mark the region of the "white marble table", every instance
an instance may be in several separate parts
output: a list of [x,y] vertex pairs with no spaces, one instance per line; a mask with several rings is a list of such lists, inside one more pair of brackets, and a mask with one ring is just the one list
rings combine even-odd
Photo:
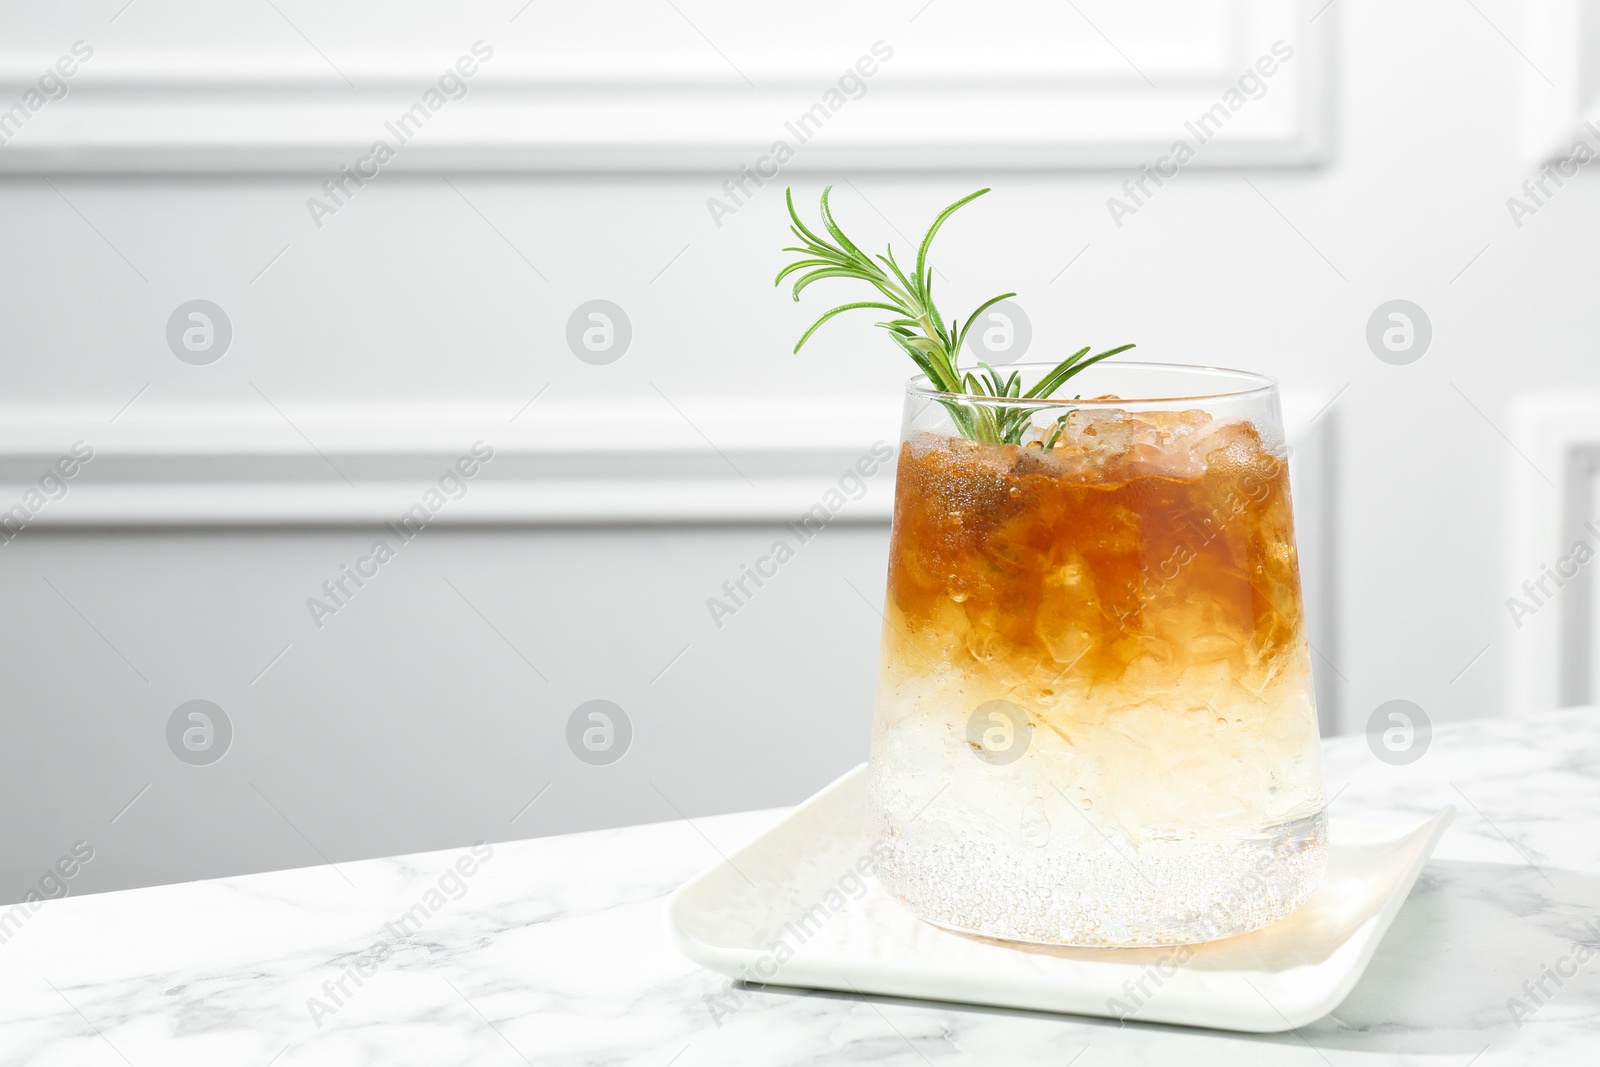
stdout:
[[[45,904],[0,946],[0,1061],[44,1065],[417,1065],[613,1064],[645,1067],[817,1063],[1180,1063],[1185,1064],[1600,1063],[1600,712],[1590,709],[1441,729],[1418,763],[1394,768],[1375,759],[1358,736],[1328,744],[1328,776],[1338,816],[1416,821],[1448,802],[1459,814],[1359,986],[1332,1015],[1294,1034],[1251,1036],[883,999],[759,989],[737,990],[677,954],[663,925],[662,898],[675,886],[771,822],[778,812],[751,813],[496,845],[485,860],[466,849],[66,899]],[[1577,962],[1574,941],[1596,947],[1593,958]],[[1515,1019],[1513,997],[1531,1012]]]

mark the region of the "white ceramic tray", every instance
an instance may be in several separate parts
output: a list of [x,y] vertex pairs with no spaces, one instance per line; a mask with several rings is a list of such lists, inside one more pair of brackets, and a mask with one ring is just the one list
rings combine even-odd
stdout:
[[798,807],[759,838],[681,887],[668,900],[667,919],[682,952],[711,970],[755,984],[849,991],[1254,1032],[1280,1032],[1307,1024],[1334,1009],[1356,984],[1454,813],[1447,807],[1417,826],[1395,826],[1334,819],[1330,822],[1330,863],[1324,880],[1304,908],[1265,930],[1199,946],[1151,949],[1083,949],[1024,946],[950,932],[914,918],[860,870],[871,865],[863,832],[867,773],[862,764]]

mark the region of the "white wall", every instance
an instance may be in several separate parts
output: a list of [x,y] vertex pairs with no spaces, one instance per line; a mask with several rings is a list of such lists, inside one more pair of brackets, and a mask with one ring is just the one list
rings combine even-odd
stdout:
[[[782,92],[739,103],[740,81],[697,30],[669,9],[639,35],[666,74],[698,86],[681,107],[727,133],[691,153],[608,170],[539,135],[540,62],[597,48],[595,35],[518,3],[441,16],[412,35],[358,7],[336,18],[287,2],[280,7],[383,110],[413,71],[443,67],[474,39],[493,37],[510,87],[487,100],[527,120],[497,146],[474,117],[384,172],[318,229],[305,208],[323,172],[262,173],[271,158],[337,159],[366,114],[331,125],[325,143],[284,119],[318,113],[335,75],[271,7],[245,28],[205,9],[144,0],[118,15],[15,4],[0,19],[0,71],[27,78],[80,38],[97,48],[67,99],[49,104],[0,153],[0,395],[5,504],[75,439],[108,442],[67,496],[0,552],[6,718],[0,899],[14,899],[78,838],[97,848],[75,892],[795,801],[864,755],[878,620],[854,589],[880,597],[886,538],[879,496],[816,539],[747,610],[715,629],[703,602],[876,438],[893,436],[904,362],[862,325],[834,324],[797,357],[788,350],[818,304],[797,307],[771,288],[785,224],[775,183],[716,227],[705,205],[745,147],[875,39],[895,40],[898,57],[789,173],[805,203],[836,179],[836,210],[851,228],[902,244],[942,205],[981,183],[997,190],[950,225],[937,251],[956,305],[1013,287],[1032,316],[1035,353],[1134,339],[1147,357],[1260,367],[1303,396],[1334,397],[1329,565],[1339,577],[1324,677],[1350,730],[1388,698],[1414,699],[1436,721],[1500,714],[1511,704],[1512,483],[1527,463],[1505,440],[1518,394],[1600,387],[1588,348],[1600,190],[1584,174],[1517,229],[1505,205],[1581,108],[1577,5],[1530,11],[1512,2],[1286,5],[1307,77],[1273,84],[1296,102],[1171,181],[1118,228],[1105,207],[1138,161],[1260,50],[1081,3],[1126,59],[1080,18],[1050,23],[1061,51],[1024,49],[1023,75],[1058,54],[1078,79],[999,78],[1024,36],[1002,27],[975,33],[972,92],[1061,100],[1001,143],[984,145],[982,116],[889,153],[873,105],[910,120],[954,105],[917,87],[918,51],[967,32],[955,0],[877,7],[782,52],[760,16],[711,5],[679,5],[755,82],[796,55]],[[475,484],[449,528],[429,529],[319,631],[303,601],[369,542],[374,525],[477,437],[505,442],[505,482]],[[196,135],[166,156],[148,146],[156,131],[182,142],[186,72],[227,82],[230,49],[302,65],[227,91],[268,110]],[[611,768],[579,765],[561,739],[572,708],[597,696],[617,701],[635,721],[635,749]],[[173,708],[198,697],[225,707],[237,730],[229,757],[207,768],[179,763],[162,735]],[[174,307],[198,297],[225,308],[235,337],[220,362],[194,367],[173,357],[163,335]],[[572,309],[597,297],[622,305],[635,331],[625,357],[607,367],[581,363],[564,342]],[[1365,344],[1368,315],[1392,298],[1415,300],[1433,321],[1433,345],[1418,363],[1386,365]],[[1071,109],[1085,92],[1117,109],[1120,140]],[[1195,10],[1247,29],[1266,7],[1215,3]],[[133,114],[156,115],[138,138],[114,139]],[[385,41],[417,60],[378,70]],[[153,41],[177,57],[152,81]],[[356,471],[351,490],[311,448]],[[293,78],[318,86],[283,102]]]

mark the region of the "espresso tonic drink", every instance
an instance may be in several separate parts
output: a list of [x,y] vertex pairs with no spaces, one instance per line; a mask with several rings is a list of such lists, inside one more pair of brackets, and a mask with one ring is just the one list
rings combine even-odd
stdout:
[[1195,943],[1259,929],[1303,905],[1326,868],[1326,821],[1317,726],[1277,392],[1272,380],[1240,372],[1108,361],[1069,383],[1086,398],[1031,411],[1012,443],[975,439],[957,428],[1002,423],[970,417],[985,406],[1025,404],[1022,400],[955,399],[911,383],[899,460],[879,686],[870,764],[869,833],[882,844],[879,877],[887,890],[923,919],[964,932],[1038,943],[1101,946]]

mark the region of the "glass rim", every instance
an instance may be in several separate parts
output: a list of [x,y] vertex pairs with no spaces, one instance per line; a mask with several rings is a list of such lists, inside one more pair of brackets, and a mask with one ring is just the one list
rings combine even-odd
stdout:
[[[1076,407],[1123,408],[1194,401],[1234,400],[1266,395],[1277,390],[1279,383],[1275,377],[1259,372],[1217,366],[1129,360],[1107,360],[1095,366],[1138,368],[1144,370],[1175,372],[1213,380],[1221,378],[1232,379],[1243,387],[1155,396],[1124,396],[1113,400],[1034,397],[998,397],[979,394],[946,392],[932,388],[928,374],[917,374],[906,381],[906,393],[935,400],[959,400],[982,404],[1045,407],[1071,406]],[[1029,368],[1047,372],[1059,363],[1035,361],[1023,361],[996,367],[1001,373]],[[974,369],[970,367],[957,367],[962,371]]]

